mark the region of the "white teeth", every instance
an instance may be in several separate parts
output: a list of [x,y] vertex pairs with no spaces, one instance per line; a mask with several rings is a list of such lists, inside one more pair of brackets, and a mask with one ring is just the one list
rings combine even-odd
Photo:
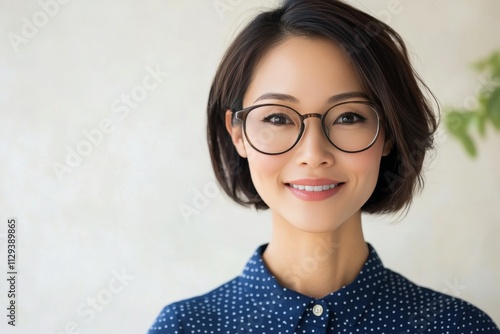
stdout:
[[290,186],[296,189],[308,191],[313,192],[318,192],[328,190],[333,188],[337,186],[338,184],[323,185],[317,186],[310,186],[300,185],[290,184]]

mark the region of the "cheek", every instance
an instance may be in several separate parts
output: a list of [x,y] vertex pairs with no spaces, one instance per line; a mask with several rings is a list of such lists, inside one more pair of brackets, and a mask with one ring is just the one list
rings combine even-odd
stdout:
[[385,135],[385,131],[382,127],[378,136],[374,144],[368,149],[360,154],[360,158],[364,159],[366,164],[372,166],[370,167],[376,169],[378,176],[378,171],[380,166],[380,162],[384,153],[384,148],[386,141]]
[[258,193],[264,201],[269,200],[269,195],[281,181],[280,174],[283,170],[285,165],[284,157],[279,155],[275,156],[265,155],[252,150],[247,150],[248,154],[248,161],[253,183]]
[[366,177],[366,182],[370,185],[371,191],[370,189],[370,194],[372,193],[377,183],[379,174],[380,166],[380,156],[376,156],[378,157],[374,157],[367,162],[366,163],[366,171],[365,169]]
[[252,176],[252,179],[255,179],[254,182],[259,179],[263,179],[278,174],[283,167],[283,162],[280,156],[275,156],[265,155],[255,151],[251,150],[247,150],[248,154],[247,158]]
[[381,155],[381,147],[374,146],[366,151],[358,153],[353,155],[349,162],[349,169],[352,173],[352,174],[357,176],[358,181],[366,185],[366,190],[371,193],[375,187],[378,179],[380,167]]

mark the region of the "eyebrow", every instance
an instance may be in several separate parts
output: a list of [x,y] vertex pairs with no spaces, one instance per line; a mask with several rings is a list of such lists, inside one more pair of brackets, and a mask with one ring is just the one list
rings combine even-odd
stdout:
[[[269,92],[271,93],[266,93],[258,97],[254,102],[254,103],[258,101],[268,99],[272,99],[294,103],[299,103],[299,100],[295,97],[291,95],[279,93]],[[352,92],[348,92],[335,95],[328,98],[327,103],[334,103],[338,102],[352,98],[363,98],[369,100],[368,96],[364,93],[359,91],[354,91]]]

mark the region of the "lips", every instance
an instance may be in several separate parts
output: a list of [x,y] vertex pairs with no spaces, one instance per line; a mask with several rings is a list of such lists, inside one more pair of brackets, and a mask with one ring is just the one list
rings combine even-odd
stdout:
[[294,188],[296,189],[308,191],[313,192],[318,192],[328,190],[333,188],[337,186],[338,184],[319,185],[317,186],[303,185],[299,185],[290,183],[289,185]]
[[285,184],[293,195],[302,200],[310,201],[314,201],[323,200],[332,196],[336,194],[340,189],[344,182],[328,179],[303,179],[299,180],[295,180]]

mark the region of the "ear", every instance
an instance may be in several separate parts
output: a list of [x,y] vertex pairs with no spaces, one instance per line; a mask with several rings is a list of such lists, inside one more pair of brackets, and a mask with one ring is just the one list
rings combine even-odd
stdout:
[[227,109],[225,116],[225,122],[226,128],[232,139],[233,144],[235,147],[238,153],[241,157],[246,158],[247,156],[246,149],[244,144],[243,133],[242,125],[232,125],[232,111]]
[[393,140],[391,138],[387,138],[386,136],[384,143],[382,154],[382,156],[387,156],[391,152],[393,145]]

